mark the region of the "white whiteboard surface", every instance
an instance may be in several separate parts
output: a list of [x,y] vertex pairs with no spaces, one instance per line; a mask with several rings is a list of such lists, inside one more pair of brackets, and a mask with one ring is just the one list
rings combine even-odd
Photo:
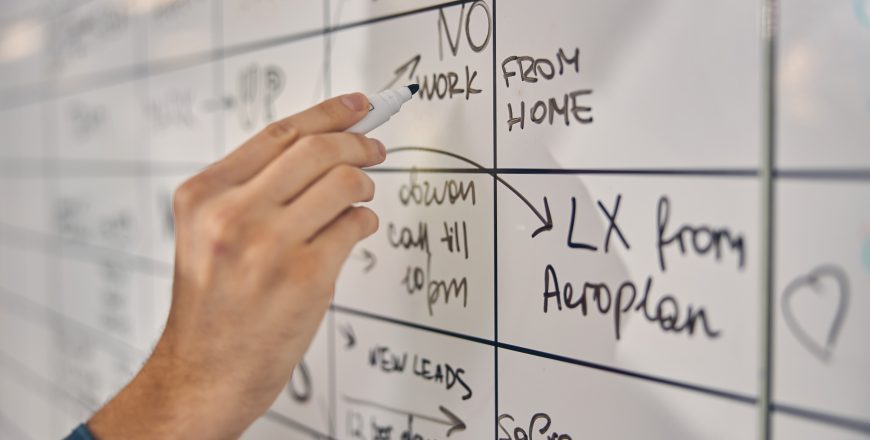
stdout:
[[613,1],[249,0],[7,0],[0,14],[0,439],[61,438],[114,394],[146,360],[169,311],[174,250],[171,198],[176,186],[272,121],[332,96],[418,81],[422,90],[390,123],[371,133],[392,149],[385,163],[369,171],[378,188],[371,206],[381,217],[381,230],[357,246],[338,280],[335,300],[295,375],[269,411],[244,434],[245,439],[437,440],[458,439],[705,438],[870,439],[870,207],[870,3],[866,0]]

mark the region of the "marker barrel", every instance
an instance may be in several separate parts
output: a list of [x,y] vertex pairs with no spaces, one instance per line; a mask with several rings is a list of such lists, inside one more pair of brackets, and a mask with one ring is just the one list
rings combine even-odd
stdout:
[[387,121],[400,110],[401,106],[412,98],[413,92],[409,87],[403,86],[386,90],[375,95],[368,97],[370,104],[369,113],[361,120],[346,130],[346,132],[365,134],[381,125]]

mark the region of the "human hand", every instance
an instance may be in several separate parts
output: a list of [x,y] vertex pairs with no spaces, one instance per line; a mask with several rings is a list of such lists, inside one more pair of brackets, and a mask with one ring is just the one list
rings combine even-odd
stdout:
[[372,200],[375,184],[360,168],[375,165],[385,160],[385,147],[378,141],[342,131],[366,115],[369,101],[359,93],[326,100],[315,107],[268,126],[228,156],[184,183],[175,194],[176,256],[172,305],[166,327],[150,359],[130,384],[87,423],[100,440],[150,438],[236,438],[273,403],[309,345],[331,301],[337,274],[355,243],[377,231],[378,219],[372,211],[352,204]]

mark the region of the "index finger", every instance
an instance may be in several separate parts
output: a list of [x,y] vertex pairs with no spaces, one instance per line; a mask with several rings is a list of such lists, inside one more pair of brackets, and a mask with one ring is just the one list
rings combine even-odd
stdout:
[[343,131],[362,119],[369,112],[369,102],[366,96],[361,93],[351,93],[327,100],[304,111],[288,117],[277,123],[286,127],[298,129],[300,136],[330,132]]
[[227,156],[212,166],[211,172],[222,181],[231,184],[240,184],[246,182],[257,174],[299,138],[306,135],[330,132],[342,131],[350,127],[361,119],[368,113],[369,105],[368,99],[362,93],[351,93],[326,100],[304,111],[272,123]]

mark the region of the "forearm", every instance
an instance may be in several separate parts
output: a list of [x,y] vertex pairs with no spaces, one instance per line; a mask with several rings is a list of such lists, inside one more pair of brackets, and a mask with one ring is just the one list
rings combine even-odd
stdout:
[[250,422],[245,417],[244,405],[225,397],[233,394],[222,389],[222,384],[200,374],[193,365],[189,365],[174,355],[161,343],[136,377],[117,395],[93,416],[87,423],[88,427],[98,440],[128,439],[132,440],[143,439],[238,438]]

